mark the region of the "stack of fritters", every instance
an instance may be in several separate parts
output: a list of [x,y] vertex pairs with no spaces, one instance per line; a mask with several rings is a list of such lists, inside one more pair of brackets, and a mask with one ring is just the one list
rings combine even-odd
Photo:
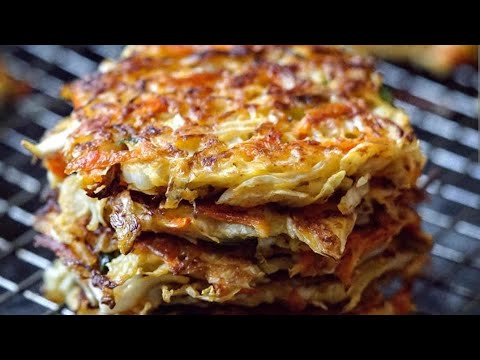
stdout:
[[48,202],[37,218],[38,244],[52,249],[61,260],[46,272],[45,289],[50,299],[64,301],[80,313],[147,313],[158,307],[181,304],[215,309],[225,306],[254,307],[267,304],[281,305],[293,311],[376,313],[397,313],[411,310],[407,289],[388,301],[378,292],[378,282],[394,274],[409,279],[421,269],[431,242],[419,229],[419,217],[412,208],[423,197],[415,185],[425,161],[405,113],[383,98],[382,79],[374,70],[371,60],[330,46],[163,46],[129,46],[120,61],[102,63],[99,73],[66,86],[62,94],[73,103],[74,111],[37,145],[23,144],[37,157],[43,159],[53,191]]

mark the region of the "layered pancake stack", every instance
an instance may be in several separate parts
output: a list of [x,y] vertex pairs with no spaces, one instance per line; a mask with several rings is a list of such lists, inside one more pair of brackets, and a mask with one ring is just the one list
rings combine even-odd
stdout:
[[[430,247],[430,238],[422,233],[414,207],[423,197],[415,185],[425,161],[407,115],[392,104],[370,59],[330,46],[128,46],[120,60],[103,62],[98,73],[64,87],[63,96],[74,104],[74,112],[48,133],[39,144],[23,144],[45,165],[52,190],[46,205],[36,216],[37,244],[52,249],[59,258],[45,274],[45,293],[53,300],[66,303],[79,313],[142,314],[171,306],[184,308],[203,307],[213,312],[230,306],[248,309],[273,304],[293,312],[336,313],[405,313],[412,309],[407,287],[423,265]],[[379,289],[393,277],[404,279],[406,286],[387,300]]]

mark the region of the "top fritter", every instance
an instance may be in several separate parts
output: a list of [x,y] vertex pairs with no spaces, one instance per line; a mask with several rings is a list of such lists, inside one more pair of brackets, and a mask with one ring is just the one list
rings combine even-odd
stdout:
[[372,177],[383,178],[392,188],[403,189],[413,188],[424,162],[417,141],[404,112],[394,107],[383,94],[381,75],[374,72],[372,60],[333,47],[313,46],[168,46],[129,46],[120,61],[103,63],[100,72],[66,87],[62,94],[74,104],[74,112],[48,134],[39,145],[25,144],[28,149],[45,161],[53,185],[69,174],[78,173],[81,185],[91,197],[103,198],[127,188],[153,195],[165,195],[164,208],[176,208],[180,201],[212,196],[221,204],[249,207],[272,202],[290,206],[303,206],[326,200],[339,188],[344,192],[353,187],[359,187]]

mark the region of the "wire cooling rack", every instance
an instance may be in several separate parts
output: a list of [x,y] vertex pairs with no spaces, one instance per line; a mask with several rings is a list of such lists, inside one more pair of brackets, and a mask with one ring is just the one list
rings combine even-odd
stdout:
[[[435,237],[431,263],[414,286],[414,293],[419,313],[432,314],[480,314],[480,179],[478,119],[479,112],[478,89],[478,67],[460,66],[450,79],[440,82],[425,73],[410,67],[379,62],[379,70],[385,75],[385,82],[397,98],[396,104],[407,110],[429,160],[420,182],[426,182],[433,171],[440,175],[426,187],[430,201],[419,206],[424,228]],[[34,212],[39,206],[40,193],[45,183],[45,172],[38,166],[32,166],[30,157],[20,145],[20,140],[25,138],[38,141],[45,130],[51,127],[61,118],[69,114],[72,108],[58,97],[61,84],[94,71],[102,58],[118,56],[123,46],[6,46],[0,47],[0,54],[13,76],[30,84],[32,93],[0,113],[0,314],[73,314],[68,310],[44,298],[41,293],[41,275],[54,257],[49,251],[35,248],[32,243],[35,233],[31,228]]]

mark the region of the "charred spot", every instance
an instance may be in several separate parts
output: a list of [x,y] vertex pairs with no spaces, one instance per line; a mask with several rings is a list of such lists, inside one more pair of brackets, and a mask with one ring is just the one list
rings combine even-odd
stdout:
[[291,70],[296,68],[294,67],[296,66],[292,67],[287,65],[280,65],[276,63],[268,62],[265,65],[266,69],[270,76],[275,78],[276,77],[283,75],[294,76],[294,71]]
[[255,53],[253,57],[253,67],[258,68],[260,68],[264,66],[267,62],[263,57],[261,53]]
[[164,198],[163,196],[155,195],[154,196],[143,193],[139,191],[130,190],[130,195],[132,200],[136,203],[142,204],[145,205],[150,208],[159,208],[160,205]]
[[[211,86],[207,86],[200,81],[200,83],[198,83],[193,86],[192,86],[185,90],[185,96],[184,101],[191,105],[196,106],[200,103],[206,98],[213,92],[213,88]],[[174,109],[169,112],[175,112]]]
[[286,103],[279,100],[275,100],[273,104],[274,107],[279,110],[285,111],[289,109],[290,107],[290,105]]
[[297,101],[303,104],[310,106],[315,106],[321,104],[321,103],[329,101],[329,99],[326,95],[320,94],[302,94],[300,95],[295,95],[294,98]]
[[258,74],[254,71],[250,71],[243,74],[233,77],[231,81],[231,86],[237,88],[245,87],[247,85],[253,82],[253,81],[257,75]]
[[187,154],[186,152],[179,149],[172,144],[168,143],[170,144],[167,144],[166,149],[167,153],[171,156],[184,156]]
[[199,95],[202,91],[203,89],[201,87],[195,86],[194,87],[190,87],[186,92],[186,95],[190,96],[194,96]]
[[114,308],[116,304],[114,300],[113,295],[103,295],[101,299],[101,303],[108,306],[111,310],[112,309]]
[[135,131],[132,126],[124,123],[122,124],[115,124],[111,126],[107,127],[108,128],[114,129],[120,136],[125,137],[129,136],[133,136],[135,135]]
[[202,158],[200,162],[202,166],[209,167],[213,166],[217,161],[218,160],[218,156],[216,155],[211,155],[213,156],[209,156]]
[[365,85],[365,81],[361,80],[346,80],[343,84],[342,88],[341,89],[341,93],[345,95],[351,94],[362,89]]
[[286,65],[285,68],[289,70],[291,73],[295,73],[299,71],[300,68],[298,64],[288,64],[290,65]]
[[370,121],[370,126],[373,131],[376,135],[381,136],[382,132],[384,129],[384,128],[383,124],[379,121],[372,121],[371,123]]
[[221,56],[227,56],[231,54],[231,51],[226,50],[214,49],[208,49],[195,53],[193,56],[199,61]]
[[395,186],[391,180],[385,177],[373,177],[370,181],[371,186],[377,186],[388,189],[393,189],[396,187]]
[[[120,179],[120,164],[115,164],[108,170],[106,174],[102,176],[102,181],[93,189],[85,189],[86,193],[89,197],[101,199],[108,197],[113,196],[123,191],[125,187],[121,184]],[[105,186],[99,191],[95,191],[102,186]]]
[[179,258],[180,261],[185,261],[187,259],[187,255],[185,254],[180,254],[178,258]]
[[146,79],[141,79],[137,81],[136,80],[134,87],[139,91],[144,92],[146,90],[146,86],[147,82]]
[[74,152],[83,152],[92,150],[96,149],[96,144],[92,141],[88,141],[81,143],[77,143],[74,147]]
[[394,258],[397,253],[397,251],[396,250],[391,248],[387,248],[382,254],[383,258],[384,257]]
[[[341,215],[340,214],[339,210],[327,209],[322,211],[322,216],[325,218],[337,216]],[[327,228],[324,229],[327,230]]]
[[128,222],[128,229],[131,233],[135,233],[136,232],[140,229],[140,225],[138,221],[130,221],[132,222]]
[[335,245],[338,242],[338,238],[336,236],[332,235],[327,235],[329,236],[325,236],[322,238],[323,242],[325,242],[327,246],[331,246]]
[[280,96],[285,94],[286,92],[282,87],[276,84],[269,84],[267,89],[267,93],[270,95],[275,95]]
[[313,146],[321,145],[318,141],[311,139],[307,140],[304,140],[303,142],[308,145]]
[[103,275],[97,270],[92,270],[91,273],[91,281],[93,286],[100,288],[106,288],[113,289],[119,285],[109,279],[104,275]]

